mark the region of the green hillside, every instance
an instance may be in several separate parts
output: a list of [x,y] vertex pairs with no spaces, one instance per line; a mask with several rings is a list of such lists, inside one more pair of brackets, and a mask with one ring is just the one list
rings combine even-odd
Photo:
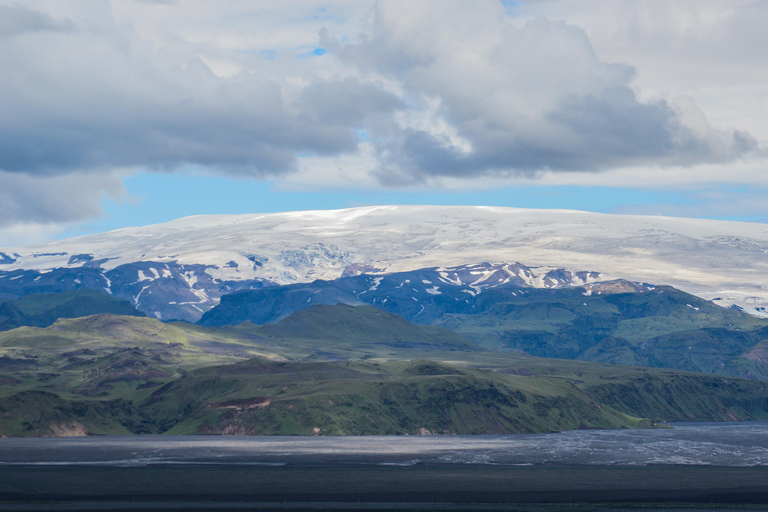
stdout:
[[288,435],[458,434],[550,432],[582,428],[650,428],[664,421],[724,421],[768,418],[768,393],[759,382],[676,372],[571,362],[563,371],[550,361],[520,356],[503,369],[475,368],[427,360],[379,362],[280,362],[257,358],[222,366],[199,368],[150,391],[137,389],[132,397],[104,398],[65,396],[41,390],[28,390],[0,398],[0,432],[4,435],[50,435],[76,432],[96,434],[130,433]]
[[105,294],[91,290],[81,290],[76,291],[57,293],[35,294],[0,302],[0,331],[8,330],[23,326],[48,327],[61,318],[74,318],[107,313],[118,315],[141,316],[146,316],[134,308],[128,301]]
[[[594,283],[581,287],[533,288],[510,282],[478,291],[442,278],[434,269],[373,276],[364,275],[236,292],[222,297],[220,304],[205,314],[199,323],[209,326],[224,326],[247,321],[269,325],[315,305],[350,304],[369,304],[418,324],[444,327],[489,350],[510,352],[517,351],[536,356],[669,368],[749,378],[768,379],[768,367],[754,348],[768,339],[768,319],[754,317],[738,310],[722,308],[713,303],[668,286],[643,285],[622,280]],[[439,282],[439,294],[424,288]]]
[[470,314],[445,314],[436,322],[491,350],[520,351],[536,356],[575,359],[617,364],[661,367],[749,378],[768,379],[768,367],[758,358],[752,358],[750,363],[741,360],[758,344],[768,339],[768,321],[736,311],[722,308],[710,302],[670,287],[662,286],[646,292],[585,295],[583,289],[555,290],[535,290],[525,295],[515,296],[490,291],[481,312]]
[[626,428],[652,424],[599,405],[575,387],[548,379],[514,377],[490,371],[474,370],[427,360],[381,363],[337,362],[307,363],[281,363],[252,360],[228,366],[198,370],[153,393],[146,408],[154,418],[172,418],[169,432],[179,434],[205,433],[307,435],[317,434],[342,435],[445,433],[469,434],[545,432],[583,428]]
[[768,418],[768,391],[762,382],[658,369],[599,364],[484,350],[449,330],[417,325],[371,307],[317,306],[268,326],[249,325],[214,329],[180,323],[167,324],[148,318],[108,315],[60,320],[46,329],[26,327],[0,333],[0,436],[142,433],[295,434],[386,434],[453,433],[457,434],[547,432],[579,428],[650,427],[667,420],[712,421]]
[[138,390],[156,386],[178,377],[190,369],[238,361],[254,356],[279,357],[248,342],[210,332],[201,333],[199,328],[185,328],[185,324],[171,325],[150,318],[112,315],[105,314],[73,319],[63,319],[46,328],[24,327],[0,333],[0,397],[21,389],[55,391],[67,396],[110,397],[133,397]]

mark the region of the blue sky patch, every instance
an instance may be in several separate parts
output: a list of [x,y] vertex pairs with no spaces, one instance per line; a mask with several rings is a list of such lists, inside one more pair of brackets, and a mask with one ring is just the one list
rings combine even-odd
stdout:
[[510,0],[500,0],[505,9],[505,13],[509,16],[517,15],[518,2]]

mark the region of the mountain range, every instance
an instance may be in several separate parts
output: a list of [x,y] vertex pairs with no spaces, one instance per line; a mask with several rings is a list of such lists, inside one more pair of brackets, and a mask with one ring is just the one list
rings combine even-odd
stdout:
[[105,314],[58,321],[47,328],[24,327],[0,333],[0,435],[17,436],[160,433],[175,434],[294,434],[312,435],[373,434],[460,434],[550,432],[582,428],[661,428],[664,421],[724,421],[768,418],[768,391],[764,382],[670,370],[531,357],[526,354],[489,351],[442,327],[419,326],[392,314],[368,306],[315,305],[269,325],[209,328],[183,323],[164,323],[151,318]]
[[0,381],[0,435],[66,435],[131,433],[222,434],[383,434],[548,432],[577,428],[660,427],[664,421],[768,418],[768,322],[764,281],[768,231],[760,224],[477,207],[373,207],[344,210],[244,216],[208,216],[0,251]]
[[544,277],[560,268],[574,275],[589,275],[588,282],[617,279],[675,287],[725,306],[735,305],[754,315],[765,315],[768,304],[768,227],[763,224],[645,216],[614,215],[562,210],[530,210],[511,208],[428,206],[376,206],[327,211],[311,211],[267,214],[194,216],[158,225],[125,229],[20,248],[0,248],[0,298],[13,298],[32,293],[59,292],[86,288],[102,290],[128,300],[141,311],[157,318],[196,321],[217,303],[222,295],[239,290],[331,279],[362,274],[380,274],[441,267],[450,268],[489,262],[493,265],[520,263],[531,271],[531,286],[549,286]]
[[[534,288],[515,276],[515,272],[526,272],[518,265],[497,269],[483,265],[463,268],[459,272],[442,269],[431,269],[374,276],[364,275],[238,292],[223,296],[220,304],[206,313],[198,324],[209,326],[237,325],[242,323],[269,324],[316,304],[344,304],[373,306],[419,324],[448,328],[490,351],[521,352],[540,357],[575,359],[617,364],[660,367],[747,378],[768,379],[768,320],[731,308],[725,308],[672,287],[644,285],[622,280],[597,282],[580,286],[571,284],[552,288]],[[572,283],[576,276],[566,273],[554,273],[563,282]]]

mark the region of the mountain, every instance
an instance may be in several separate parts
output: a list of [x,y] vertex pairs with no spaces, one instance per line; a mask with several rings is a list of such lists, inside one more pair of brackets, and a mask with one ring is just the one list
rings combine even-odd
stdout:
[[293,314],[277,323],[254,328],[253,332],[265,337],[276,340],[289,340],[288,344],[296,345],[299,340],[311,343],[328,354],[342,347],[353,347],[357,349],[372,347],[384,347],[400,349],[404,351],[413,349],[449,351],[476,351],[484,349],[449,329],[438,327],[416,325],[397,315],[372,307],[362,306],[354,307],[341,304],[333,306],[318,305],[307,308]]
[[[580,380],[559,376],[520,376],[425,360],[366,363],[355,362],[291,363],[269,362],[255,359],[227,366],[196,370],[153,393],[145,406],[151,417],[171,419],[161,427],[175,434],[385,435],[402,434],[499,434],[560,431],[581,428],[646,428],[656,426],[654,420],[725,419],[729,411],[739,417],[764,417],[767,413],[757,405],[767,395],[763,388],[747,381],[728,382],[733,392],[718,389],[726,383],[715,378],[677,374],[629,373],[609,376],[597,368],[587,369]],[[645,386],[663,388],[676,397],[670,404],[644,390]]]
[[91,290],[80,290],[69,292],[27,295],[20,298],[0,302],[0,331],[12,329],[22,326],[47,327],[62,318],[74,318],[107,313],[119,315],[144,316],[144,314],[136,310],[128,301]]
[[149,318],[104,314],[72,319],[62,319],[45,328],[24,327],[0,333],[0,395],[26,389],[36,389],[93,398],[122,398],[148,392],[194,369],[230,363],[256,357],[281,361],[333,361],[353,359],[403,359],[430,357],[461,359],[470,354],[484,354],[486,350],[447,329],[412,324],[399,316],[369,307],[339,306],[314,306],[275,324],[263,327],[246,324],[233,328],[211,329],[178,322],[168,324]]
[[104,314],[72,319],[62,319],[47,328],[24,327],[0,333],[0,395],[4,383],[9,385],[5,392],[42,385],[44,389],[91,397],[121,397],[138,389],[151,389],[178,378],[180,374],[202,367],[219,365],[256,357],[285,361],[333,361],[355,359],[404,359],[430,357],[461,359],[471,354],[483,354],[487,351],[448,329],[413,324],[398,316],[374,308],[339,305],[312,307],[288,317],[278,323],[266,326],[243,325],[233,328],[210,329],[179,322],[169,324],[148,318]]
[[578,286],[573,284],[576,279],[589,279],[588,275],[577,276],[561,272],[551,272],[545,279],[569,285],[535,289],[518,276],[527,270],[518,264],[500,268],[487,264],[456,269],[428,269],[375,276],[365,275],[239,292],[222,296],[221,302],[202,317],[200,324],[210,326],[233,325],[243,322],[270,323],[316,304],[368,304],[420,324],[446,327],[487,349],[498,351],[520,351],[536,356],[587,360],[608,363],[660,367],[749,378],[768,379],[768,359],[765,347],[768,342],[768,321],[731,308],[725,308],[669,286],[653,286],[624,281],[600,281]]
[[127,300],[140,311],[159,319],[197,319],[214,304],[220,295],[241,289],[255,289],[269,283],[261,279],[238,281],[223,281],[216,279],[209,274],[210,267],[203,265],[181,265],[174,262],[164,263],[139,261],[107,269],[100,266],[102,261],[91,262],[89,258],[70,257],[69,264],[64,267],[28,270],[0,271],[0,299],[20,298],[30,294],[51,294],[82,290],[94,290]]
[[215,329],[180,323],[167,324],[151,318],[105,315],[61,320],[46,329],[24,327],[0,334],[0,436],[24,436],[153,433],[182,434],[457,434],[547,432],[581,428],[650,428],[663,421],[718,421],[768,418],[768,391],[762,382],[667,370],[537,358],[521,354],[487,351],[444,329],[415,325],[373,307],[314,306],[268,326],[242,325]]
[[726,306],[735,305],[755,315],[767,315],[768,289],[759,277],[768,273],[768,227],[762,224],[644,216],[613,215],[561,210],[529,210],[510,208],[423,206],[378,206],[342,210],[267,214],[198,216],[152,226],[125,229],[21,248],[0,248],[0,297],[12,298],[34,293],[87,289],[100,289],[129,300],[140,310],[156,318],[195,321],[216,304],[221,295],[240,290],[365,274],[380,274],[434,267],[453,268],[490,262],[495,266],[519,261],[533,273],[532,286],[546,285],[541,278],[556,269],[566,269],[574,275],[587,271],[590,282],[620,279],[636,282],[669,285]]
[[538,274],[532,269],[521,264],[497,264],[483,263],[450,268],[431,268],[377,275],[364,274],[331,280],[318,280],[308,283],[267,287],[262,290],[249,290],[223,295],[219,304],[201,317],[200,324],[213,326],[239,323],[247,320],[259,324],[274,322],[288,315],[314,304],[369,304],[398,314],[420,323],[427,323],[447,312],[477,312],[477,305],[486,295],[479,296],[484,292],[498,288],[526,291],[537,288],[563,288],[585,285],[596,292],[624,287],[634,291],[648,288],[635,283],[597,283],[598,274],[586,272],[573,273],[562,268]]
[[245,339],[183,324],[166,324],[152,318],[103,314],[71,319],[61,319],[46,328],[23,327],[0,333],[0,395],[24,389],[40,388],[45,390],[90,397],[117,397],[158,386],[179,376],[182,373],[196,368],[234,362],[251,357],[282,358],[264,347]]

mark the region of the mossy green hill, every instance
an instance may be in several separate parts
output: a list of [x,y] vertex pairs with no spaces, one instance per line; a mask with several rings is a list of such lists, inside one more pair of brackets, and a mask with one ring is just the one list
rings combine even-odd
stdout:
[[170,433],[185,434],[215,433],[220,434],[344,435],[391,434],[493,434],[560,431],[582,428],[631,428],[656,426],[659,421],[754,419],[767,417],[768,393],[760,383],[670,372],[645,372],[637,368],[621,374],[602,373],[601,368],[587,364],[581,365],[581,378],[558,375],[536,375],[532,367],[526,376],[423,360],[368,363],[355,362],[287,363],[253,360],[223,367],[196,370],[154,392],[144,407],[153,418],[173,418],[161,427]]
[[768,319],[754,317],[737,310],[723,308],[713,303],[668,286],[640,285],[626,281],[601,282],[586,286],[543,289],[507,285],[476,292],[441,283],[439,293],[418,292],[413,286],[423,275],[414,272],[381,276],[381,284],[371,286],[371,276],[360,276],[239,292],[223,296],[220,304],[204,315],[201,323],[211,326],[251,322],[276,322],[291,312],[301,311],[313,304],[370,304],[419,324],[444,327],[487,349],[497,351],[521,351],[533,356],[574,359],[609,363],[670,368],[748,378],[768,379],[768,360],[758,348],[768,340]]
[[46,327],[63,318],[74,318],[92,315],[108,313],[117,315],[146,316],[131,305],[128,301],[92,290],[79,290],[70,292],[35,294],[29,295],[0,302],[0,331],[8,330],[23,326]]
[[0,435],[43,435],[140,433],[295,434],[376,434],[549,432],[578,428],[650,427],[662,421],[756,419],[768,418],[768,389],[760,382],[675,371],[542,358],[487,350],[446,329],[416,325],[394,315],[370,307],[326,306],[310,308],[269,326],[244,325],[214,329],[182,323],[165,324],[150,318],[104,315],[60,320],[46,329],[24,327],[0,334]]

